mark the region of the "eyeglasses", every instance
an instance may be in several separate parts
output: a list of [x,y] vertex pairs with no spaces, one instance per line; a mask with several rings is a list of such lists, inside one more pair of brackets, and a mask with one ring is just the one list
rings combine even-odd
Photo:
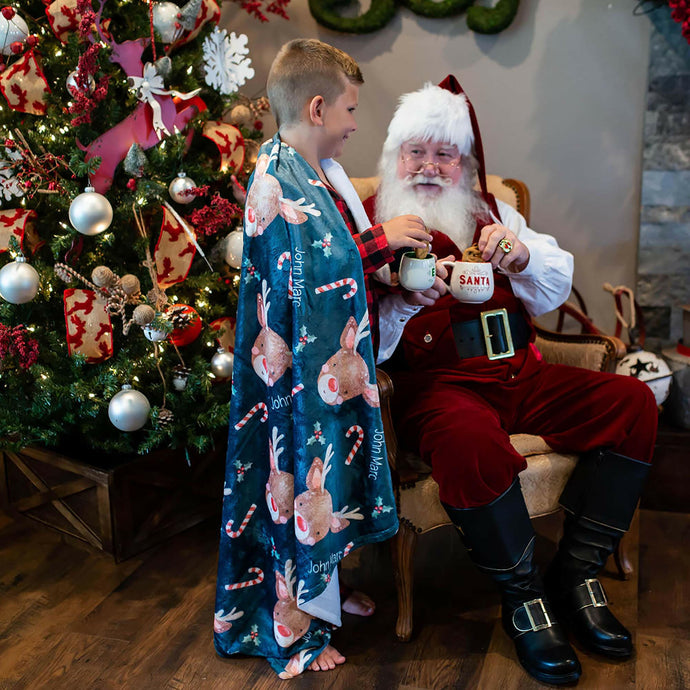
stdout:
[[[406,171],[410,174],[418,174],[422,172],[429,166],[433,166],[436,173],[441,176],[446,176],[452,173],[454,169],[460,166],[461,160],[461,156],[455,151],[440,150],[435,154],[430,154],[421,147],[412,146],[408,147],[404,145],[401,148],[401,157]],[[429,157],[433,160],[424,160]]]

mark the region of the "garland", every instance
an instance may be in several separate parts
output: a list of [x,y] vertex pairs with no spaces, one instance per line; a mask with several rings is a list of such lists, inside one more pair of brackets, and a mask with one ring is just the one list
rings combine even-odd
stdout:
[[518,10],[519,0],[499,0],[495,7],[471,7],[475,0],[441,0],[437,2],[433,0],[372,0],[369,9],[361,15],[354,17],[343,17],[337,11],[350,4],[352,0],[309,0],[309,7],[312,15],[318,23],[327,28],[344,33],[371,33],[384,27],[395,15],[398,5],[405,6],[417,15],[433,18],[443,18],[459,14],[467,9],[467,25],[474,32],[488,34],[495,34],[507,28],[512,22]]

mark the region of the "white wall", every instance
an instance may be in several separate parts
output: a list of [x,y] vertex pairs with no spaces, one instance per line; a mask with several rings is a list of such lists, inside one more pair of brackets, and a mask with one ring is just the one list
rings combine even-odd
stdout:
[[225,4],[221,27],[247,34],[256,77],[242,89],[249,96],[264,94],[266,74],[276,51],[285,41],[298,37],[316,37],[348,52],[358,61],[365,77],[358,110],[358,132],[351,137],[341,161],[352,176],[372,175],[398,95],[418,88],[426,81],[438,82],[449,73],[455,74],[473,102],[478,115],[489,172],[524,179],[532,193],[532,228],[555,235],[561,245],[576,255],[575,284],[583,294],[597,325],[610,332],[615,324],[612,298],[600,288],[603,281],[635,287],[640,198],[642,129],[648,66],[650,22],[645,16],[634,16],[632,0],[523,0],[513,25],[497,36],[482,36],[467,30],[464,15],[449,19],[424,19],[401,7],[389,25],[372,35],[338,34],[318,25],[309,12],[306,0],[293,0],[288,7],[290,21],[274,18],[267,24],[260,24],[230,3]]

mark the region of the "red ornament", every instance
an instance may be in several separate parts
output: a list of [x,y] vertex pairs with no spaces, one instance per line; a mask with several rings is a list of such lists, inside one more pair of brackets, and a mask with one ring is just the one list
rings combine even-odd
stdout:
[[174,328],[167,340],[178,346],[188,345],[198,337],[202,329],[202,321],[200,316],[194,308],[188,305],[182,304],[173,306],[167,314],[175,314],[183,316],[187,316],[189,320],[187,324],[180,328]]
[[37,44],[38,46],[39,39],[37,35],[31,35],[27,37],[26,41],[27,45],[31,48],[34,48]]
[[263,128],[263,124],[261,120],[256,120],[253,126],[255,131],[261,131]]
[[15,12],[14,8],[9,6],[4,6],[1,11],[4,18],[9,21],[10,20],[15,16]]
[[21,42],[16,41],[12,43],[11,42],[10,49],[14,54],[19,54],[22,50],[23,46]]
[[127,183],[126,185],[128,189],[132,191],[136,190],[137,186],[137,180],[134,178],[130,178]]

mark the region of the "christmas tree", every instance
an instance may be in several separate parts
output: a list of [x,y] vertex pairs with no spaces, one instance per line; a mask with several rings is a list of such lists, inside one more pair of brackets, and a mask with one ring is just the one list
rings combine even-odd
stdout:
[[[0,10],[0,321],[0,446],[15,449],[31,444],[65,448],[86,447],[109,452],[145,452],[161,447],[205,450],[227,423],[236,296],[239,280],[243,187],[256,159],[266,98],[251,99],[238,91],[253,75],[246,37],[217,27],[220,11],[216,0],[191,0],[184,6],[150,0],[22,0],[21,5]],[[237,6],[265,21],[268,12],[284,16],[288,0],[269,2],[241,0]]]

